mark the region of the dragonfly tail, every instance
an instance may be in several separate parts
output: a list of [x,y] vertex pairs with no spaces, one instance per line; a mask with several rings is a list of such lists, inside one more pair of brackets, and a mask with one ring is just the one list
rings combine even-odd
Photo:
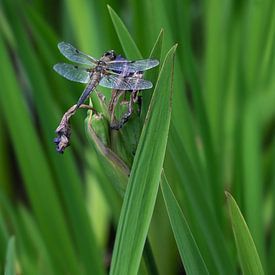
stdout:
[[90,83],[84,90],[79,99],[77,103],[77,104],[76,108],[80,108],[78,107],[85,102],[85,101],[89,96],[95,88],[96,84],[95,86],[94,83]]

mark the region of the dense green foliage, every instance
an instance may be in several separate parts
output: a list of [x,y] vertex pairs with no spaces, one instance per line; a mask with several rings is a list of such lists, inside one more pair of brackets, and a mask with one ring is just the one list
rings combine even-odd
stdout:
[[[275,156],[274,122],[275,114],[275,6],[274,0],[258,1],[217,0],[203,1],[177,0],[145,0],[113,1],[79,0],[51,1],[2,0],[0,4],[0,234],[0,272],[7,274],[120,274],[194,274],[237,274],[242,270],[243,274],[275,274]],[[80,110],[71,118],[72,134],[71,145],[63,155],[58,154],[53,143],[54,133],[64,112],[76,102],[84,87],[60,77],[51,69],[55,63],[65,61],[56,47],[59,41],[68,41],[84,52],[98,58],[107,50],[112,49],[131,60],[152,57],[160,60],[160,66],[145,73],[145,78],[153,82],[155,88],[143,92],[143,102],[140,117],[136,110],[127,124],[119,132],[108,128],[109,119],[104,101],[94,92],[91,101],[94,108],[104,115],[96,122],[91,111]],[[99,88],[109,101],[111,90]]]

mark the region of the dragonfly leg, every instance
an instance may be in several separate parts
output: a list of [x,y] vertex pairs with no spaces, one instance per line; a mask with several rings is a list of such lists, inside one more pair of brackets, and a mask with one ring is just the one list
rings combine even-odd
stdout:
[[132,91],[133,98],[133,102],[138,104],[138,109],[137,111],[139,115],[141,111],[142,100],[142,96],[140,95],[138,90],[134,90],[136,91]]
[[113,90],[112,93],[111,99],[109,104],[109,108],[107,109],[109,109],[110,117],[110,124],[112,129],[112,125],[114,125],[118,122],[116,122],[115,113],[115,108],[118,103],[120,96],[125,92],[121,90]]
[[136,91],[131,92],[133,93],[133,99],[134,103],[138,103],[138,109],[137,111],[139,115],[141,111],[142,100],[142,96],[140,95],[138,90]]
[[135,103],[138,101],[139,91],[134,91],[132,92],[134,104]]
[[124,124],[128,121],[130,117],[133,112],[133,108],[135,101],[134,102],[135,97],[135,93],[133,92],[132,91],[129,102],[128,103],[128,110],[123,115],[120,121],[116,124],[111,125],[111,128],[117,130],[118,130],[123,127]]
[[123,97],[124,98],[120,101],[120,105],[128,105],[129,104],[129,100],[127,99],[127,95],[128,91],[125,91]]
[[112,90],[111,99],[110,100],[108,109],[109,113],[112,113],[114,109],[114,106],[113,106],[117,92],[117,90]]
[[138,104],[138,114],[142,113],[141,112],[142,106],[142,96],[140,95],[138,95],[138,102],[137,100]]

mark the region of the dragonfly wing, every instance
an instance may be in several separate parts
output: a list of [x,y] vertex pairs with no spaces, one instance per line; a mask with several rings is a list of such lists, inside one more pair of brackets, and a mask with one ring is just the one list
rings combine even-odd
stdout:
[[59,44],[58,42],[58,47],[61,53],[68,59],[73,62],[88,65],[91,67],[95,66],[96,59],[80,51],[74,47],[70,44],[65,42],[60,42]]
[[69,80],[82,83],[86,83],[88,82],[90,78],[90,73],[86,70],[88,69],[78,67],[71,64],[63,63],[59,63],[54,65],[53,69],[62,76]]
[[150,59],[147,59],[143,60],[132,61],[124,60],[116,60],[109,62],[108,63],[108,69],[113,71],[122,73],[123,75],[127,75],[128,73],[132,73],[136,72],[143,71],[150,69],[159,65],[159,61],[158,60]]
[[118,90],[142,90],[149,89],[153,86],[151,82],[140,78],[129,77],[125,77],[113,75],[108,75],[104,77],[103,77],[100,82],[99,84],[104,87],[105,87]]

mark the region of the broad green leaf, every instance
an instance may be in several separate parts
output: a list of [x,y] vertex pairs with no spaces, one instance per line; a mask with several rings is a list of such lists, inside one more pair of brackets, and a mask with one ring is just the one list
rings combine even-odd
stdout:
[[177,245],[186,273],[195,275],[198,274],[202,275],[205,274],[209,274],[209,273],[195,240],[187,221],[168,183],[164,173],[162,175],[161,186],[162,194],[164,198],[165,202],[171,225],[173,230]]
[[8,275],[16,275],[15,262],[16,258],[15,253],[15,238],[14,236],[10,238],[8,244],[6,259],[5,273],[3,274]]
[[153,211],[159,184],[166,147],[169,129],[171,113],[172,80],[173,78],[173,63],[176,46],[173,46],[167,54],[160,72],[159,78],[157,82],[139,142],[123,203],[116,237],[111,266],[111,274],[137,274],[145,241]]
[[227,199],[228,203],[229,211],[231,218],[232,226],[239,258],[242,269],[243,275],[263,275],[264,273],[260,259],[250,232],[244,219],[237,204],[233,198],[230,193],[226,192]]

